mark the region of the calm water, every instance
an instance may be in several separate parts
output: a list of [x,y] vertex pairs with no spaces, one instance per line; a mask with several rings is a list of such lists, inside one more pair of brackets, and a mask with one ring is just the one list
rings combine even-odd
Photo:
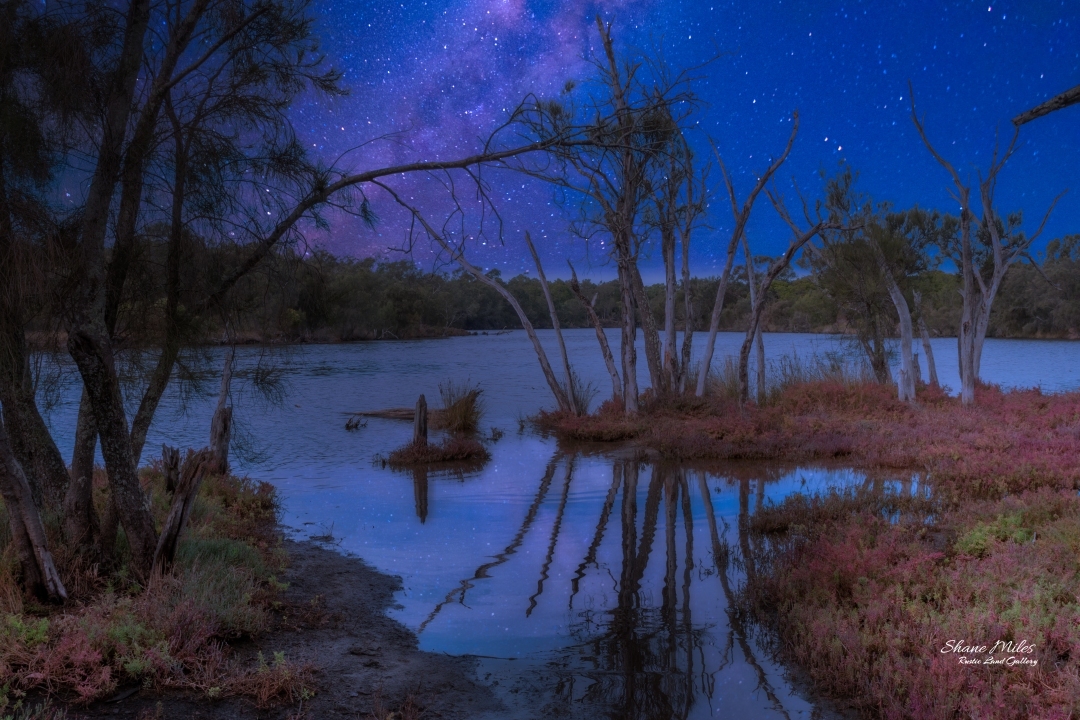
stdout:
[[[519,716],[704,717],[811,717],[816,709],[751,637],[729,621],[728,598],[742,578],[746,520],[760,505],[799,490],[867,481],[855,470],[724,464],[699,467],[656,465],[630,455],[572,452],[519,427],[519,419],[552,404],[526,336],[518,332],[496,336],[290,348],[266,354],[256,348],[240,348],[233,404],[245,454],[236,463],[250,475],[273,482],[283,495],[285,524],[299,537],[331,535],[339,547],[404,580],[393,615],[418,633],[422,649],[480,656],[480,672]],[[372,457],[406,443],[411,438],[411,423],[374,419],[355,433],[343,429],[348,412],[412,405],[421,392],[437,407],[439,382],[470,379],[482,385],[488,409],[484,424],[506,432],[491,448],[493,459],[481,471],[469,473],[394,472],[373,465]],[[1080,386],[1080,343],[990,340],[984,352],[984,379],[1010,386],[1042,386],[1047,392]],[[177,393],[167,398],[150,433],[146,459],[163,443],[197,447],[206,443],[216,384],[212,377],[205,392],[183,401]],[[568,346],[576,369],[606,396],[610,387],[592,331],[570,331]],[[769,357],[795,353],[804,356],[843,349],[835,339],[806,335],[765,335]],[[246,379],[260,358],[281,368],[286,389],[280,405],[270,407],[256,397]],[[70,389],[49,418],[63,447],[70,448],[77,395]],[[934,345],[941,382],[957,388],[955,340],[939,340]],[[721,334],[717,357],[736,352],[742,335]]]

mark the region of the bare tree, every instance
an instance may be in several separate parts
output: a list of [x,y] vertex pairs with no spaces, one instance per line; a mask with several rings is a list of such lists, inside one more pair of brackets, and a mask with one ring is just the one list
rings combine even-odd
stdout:
[[792,229],[793,235],[785,252],[780,256],[771,262],[755,289],[749,324],[739,355],[738,368],[740,402],[745,403],[749,401],[749,379],[748,370],[750,351],[755,338],[759,334],[761,318],[771,285],[780,274],[789,267],[796,254],[812,239],[824,229],[839,226],[833,221],[819,218],[807,229],[802,229],[790,216],[784,205],[782,198],[777,194],[767,191],[770,200],[780,216]]
[[719,153],[714,146],[714,152],[722,171],[730,202],[734,221],[732,234],[727,246],[725,264],[722,270],[716,296],[711,314],[709,331],[706,342],[705,353],[699,372],[695,394],[699,397],[704,395],[706,382],[711,366],[725,296],[736,254],[756,199],[775,173],[783,164],[789,155],[798,132],[799,124],[799,117],[796,111],[793,115],[793,127],[788,142],[780,156],[763,173],[740,208],[732,181]]
[[[662,340],[638,267],[639,254],[656,224],[646,217],[651,201],[663,193],[661,175],[669,170],[669,163],[687,158],[680,133],[696,103],[689,89],[689,77],[685,72],[672,76],[660,63],[618,61],[610,28],[598,16],[596,21],[604,54],[596,63],[598,75],[597,90],[578,108],[568,86],[564,100],[539,102],[522,119],[522,125],[532,135],[543,138],[564,132],[575,123],[587,129],[588,143],[552,145],[549,154],[553,165],[529,172],[555,184],[565,196],[581,201],[579,218],[573,223],[577,233],[588,240],[599,233],[611,239],[607,248],[617,268],[622,315],[622,397],[626,413],[633,414],[639,410],[635,346],[637,326],[641,326],[650,381],[655,393],[668,391],[670,374],[664,372]],[[661,239],[666,251],[672,247],[670,234]]]
[[[942,156],[932,145],[916,112],[913,90],[910,85],[912,120],[925,146],[952,178],[954,189],[951,193],[961,207],[959,248],[949,248],[962,276],[962,291],[963,307],[958,335],[961,377],[961,399],[965,406],[973,405],[975,384],[978,378],[982,351],[993,301],[1010,266],[1017,260],[1027,255],[1032,244],[1041,233],[1049,216],[1061,195],[1054,199],[1035,232],[1029,237],[1018,231],[1020,216],[1013,216],[1008,224],[1003,223],[994,208],[994,193],[999,173],[1016,149],[1019,130],[1018,125],[1004,151],[996,146],[985,176],[978,176],[979,216],[971,200],[972,185],[964,181],[951,163]],[[985,277],[981,259],[987,259],[991,265],[989,278]],[[981,243],[982,248],[976,248],[973,241]]]
[[922,313],[921,294],[916,289],[913,293],[914,308],[917,314],[917,320],[921,339],[925,357],[927,358],[929,384],[934,387],[940,387],[936,369],[936,365],[930,340],[929,333],[925,320]]
[[564,368],[565,386],[565,392],[569,409],[574,415],[579,415],[587,411],[587,408],[578,408],[574,390],[575,380],[568,357],[557,312],[540,258],[532,242],[530,235],[526,230],[524,237],[528,248],[533,258],[543,293],[545,297]]
[[575,269],[568,261],[572,272],[570,284],[571,290],[584,308],[595,331],[605,364],[612,381],[612,399],[621,406],[622,400],[622,385],[616,365],[603,327],[595,309],[596,296],[591,301],[583,294]]
[[[464,254],[464,242],[456,244],[451,240],[445,228],[441,231],[433,227],[419,210],[404,201],[402,197],[386,184],[377,180],[373,183],[380,187],[400,205],[409,212],[413,220],[451,259],[477,280],[498,292],[514,309],[533,346],[543,373],[556,400],[559,410],[563,412],[573,412],[571,402],[568,396],[569,384],[566,389],[558,382],[546,353],[536,333],[535,329],[517,299],[504,285],[486,274],[467,260]],[[410,248],[413,231],[410,230]],[[569,373],[569,364],[567,360],[567,367]]]

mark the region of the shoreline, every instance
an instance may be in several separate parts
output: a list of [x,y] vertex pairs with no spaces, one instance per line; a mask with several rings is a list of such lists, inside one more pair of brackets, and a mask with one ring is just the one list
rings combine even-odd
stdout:
[[394,603],[393,595],[401,586],[400,578],[379,572],[360,558],[345,554],[316,540],[285,540],[282,545],[290,559],[283,579],[289,586],[278,597],[271,629],[262,635],[230,645],[235,657],[245,665],[256,665],[260,653],[269,658],[282,651],[290,661],[313,667],[316,693],[302,702],[260,708],[250,699],[232,697],[214,700],[193,692],[157,691],[140,688],[120,688],[112,698],[82,707],[67,707],[68,720],[115,718],[145,720],[149,718],[196,717],[208,720],[227,720],[231,718],[339,718],[402,717],[434,716],[454,720],[505,717],[505,708],[475,675],[476,659],[420,651],[416,634],[385,613]]

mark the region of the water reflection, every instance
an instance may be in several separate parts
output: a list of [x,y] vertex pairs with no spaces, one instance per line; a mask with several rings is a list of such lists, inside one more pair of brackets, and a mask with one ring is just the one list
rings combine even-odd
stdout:
[[[483,632],[474,625],[442,618],[447,613],[476,618],[493,617],[525,634],[538,619],[561,639],[539,651],[516,653],[518,666],[491,657],[484,667],[506,679],[506,699],[533,710],[539,702],[546,714],[646,719],[712,717],[751,713],[756,717],[809,717],[815,714],[812,704],[793,690],[782,671],[741,623],[732,601],[742,582],[753,573],[758,541],[749,530],[751,515],[769,502],[815,482],[816,475],[826,475],[833,484],[883,483],[885,479],[844,471],[801,470],[745,465],[706,470],[631,455],[607,460],[557,451],[548,460],[524,516],[501,551],[487,558],[446,593],[419,625],[422,644],[434,627],[443,639],[456,631]],[[503,650],[514,656],[512,641]],[[520,587],[532,586],[526,599]],[[531,580],[521,571],[531,566]]]

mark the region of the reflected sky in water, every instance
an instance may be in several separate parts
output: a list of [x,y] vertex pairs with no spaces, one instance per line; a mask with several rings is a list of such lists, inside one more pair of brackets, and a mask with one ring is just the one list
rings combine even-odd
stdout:
[[[286,393],[279,407],[256,402],[249,383],[251,369],[268,355],[258,348],[240,348],[233,400],[238,429],[249,450],[237,463],[244,471],[278,486],[284,502],[283,522],[299,537],[330,535],[341,550],[358,555],[377,568],[403,578],[392,615],[418,633],[422,649],[480,656],[480,672],[521,718],[555,714],[597,717],[810,717],[815,709],[729,612],[729,599],[748,572],[747,518],[763,503],[776,502],[794,491],[868,482],[863,474],[847,469],[721,464],[704,467],[661,466],[628,452],[582,454],[519,427],[519,419],[551,404],[526,337],[521,333],[445,340],[302,347],[272,351],[268,358],[283,371]],[[371,462],[411,438],[411,423],[374,419],[353,433],[343,429],[348,412],[412,405],[421,391],[438,407],[438,383],[447,379],[479,381],[488,407],[485,424],[506,431],[483,470],[470,472],[394,472]],[[1060,389],[1076,385],[1080,344],[1065,342],[988,340],[983,365],[988,381]],[[212,357],[207,391],[182,402],[174,387],[150,432],[146,460],[163,443],[199,447],[207,441],[217,370]],[[603,392],[607,378],[591,330],[568,332],[570,355],[578,372]],[[823,336],[765,335],[769,357],[843,350],[842,344]],[[64,452],[70,447],[77,397],[70,391],[49,417]],[[955,340],[934,341],[943,383],[955,385]],[[718,345],[719,361],[741,343],[741,334],[721,334]]]

